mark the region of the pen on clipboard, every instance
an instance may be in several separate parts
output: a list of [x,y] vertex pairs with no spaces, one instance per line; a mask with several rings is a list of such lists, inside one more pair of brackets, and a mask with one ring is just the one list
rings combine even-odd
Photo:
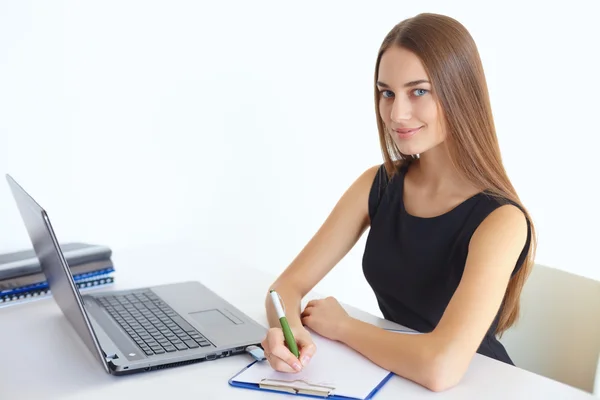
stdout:
[[298,359],[299,353],[297,345],[286,317],[284,311],[280,298],[276,291],[270,289],[270,293],[272,301],[281,325],[287,347]]

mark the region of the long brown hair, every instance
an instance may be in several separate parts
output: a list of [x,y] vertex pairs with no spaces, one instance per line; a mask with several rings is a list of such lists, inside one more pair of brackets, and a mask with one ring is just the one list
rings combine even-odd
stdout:
[[503,166],[494,123],[486,81],[481,60],[475,42],[465,27],[456,20],[444,15],[423,13],[399,23],[390,31],[383,41],[378,54],[375,71],[375,104],[380,143],[387,172],[390,176],[396,172],[398,164],[406,162],[408,157],[400,153],[386,129],[379,110],[379,92],[376,84],[381,56],[391,46],[399,46],[412,52],[420,59],[430,79],[448,133],[446,143],[454,167],[474,186],[496,197],[508,200],[519,206],[529,222],[530,246],[520,269],[510,280],[500,310],[496,334],[501,334],[515,323],[519,317],[520,307],[519,301],[522,289],[534,263],[536,243],[535,231],[530,215],[522,204]]

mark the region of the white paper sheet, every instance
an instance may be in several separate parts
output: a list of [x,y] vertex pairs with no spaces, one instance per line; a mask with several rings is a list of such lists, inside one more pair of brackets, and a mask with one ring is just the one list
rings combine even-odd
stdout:
[[317,349],[314,356],[303,370],[297,373],[283,373],[274,371],[266,361],[256,363],[235,378],[235,382],[241,382],[257,384],[266,379],[271,380],[283,380],[287,381],[302,380],[314,385],[330,386],[335,388],[332,394],[363,399],[389,375],[389,371],[378,366],[362,355],[343,344],[323,337],[311,332],[312,337]]

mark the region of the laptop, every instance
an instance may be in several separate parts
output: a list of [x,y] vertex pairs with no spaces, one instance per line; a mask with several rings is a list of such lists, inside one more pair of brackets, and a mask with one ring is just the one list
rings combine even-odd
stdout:
[[186,282],[126,290],[110,291],[82,295],[77,288],[46,211],[7,173],[6,177],[37,257],[48,282],[52,296],[73,328],[107,373],[118,375],[154,370],[183,365],[245,353],[248,346],[259,345],[266,334],[266,328],[259,324],[199,282]]

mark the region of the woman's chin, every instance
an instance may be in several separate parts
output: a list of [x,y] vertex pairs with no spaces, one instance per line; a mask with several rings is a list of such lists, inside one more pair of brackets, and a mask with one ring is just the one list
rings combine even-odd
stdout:
[[415,158],[413,157],[418,157],[419,154],[421,154],[422,149],[410,148],[399,148],[400,153],[405,156],[411,158],[409,157]]
[[418,145],[417,143],[401,143],[401,145],[396,144],[397,147],[401,154],[407,157],[412,158],[417,158],[422,155],[426,152],[438,147],[438,146],[443,145],[443,140],[442,142],[433,144],[423,144]]

